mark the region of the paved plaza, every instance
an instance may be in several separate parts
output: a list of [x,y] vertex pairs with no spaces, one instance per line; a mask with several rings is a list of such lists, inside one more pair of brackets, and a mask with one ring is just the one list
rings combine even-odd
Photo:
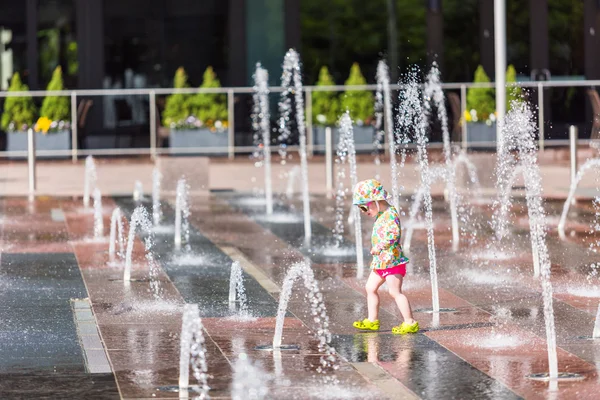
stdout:
[[[583,180],[566,226],[567,239],[559,239],[556,227],[569,186],[568,161],[558,152],[541,160],[548,226],[559,371],[580,374],[583,380],[553,384],[528,379],[528,375],[549,371],[541,284],[533,275],[527,208],[517,181],[508,242],[498,244],[490,227],[492,191],[490,178],[495,160],[492,153],[477,154],[483,186],[479,197],[461,187],[467,217],[463,218],[459,251],[452,252],[449,214],[442,184],[434,186],[435,245],[440,287],[440,306],[453,311],[433,314],[426,231],[417,228],[412,239],[409,270],[403,286],[422,329],[417,335],[392,335],[391,328],[401,322],[396,306],[383,287],[381,294],[380,332],[356,332],[351,323],[366,316],[365,278],[357,278],[355,253],[327,254],[335,222],[335,200],[327,196],[323,158],[315,157],[310,164],[312,241],[308,244],[304,241],[301,198],[298,182],[287,196],[290,165],[274,165],[275,216],[266,219],[262,199],[262,171],[246,159],[211,159],[208,170],[186,171],[186,176],[207,174],[204,187],[192,187],[189,239],[181,251],[174,246],[175,200],[168,192],[163,196],[161,225],[152,232],[139,231],[134,237],[131,282],[123,282],[123,262],[109,260],[109,231],[112,211],[118,206],[128,221],[139,204],[151,211],[152,161],[145,159],[123,160],[97,159],[98,186],[103,192],[101,213],[104,227],[101,238],[94,238],[94,212],[82,204],[84,163],[46,162],[38,163],[38,195],[32,203],[27,200],[26,164],[17,161],[0,165],[0,313],[3,323],[0,356],[0,398],[121,399],[181,398],[168,388],[178,385],[183,304],[198,304],[204,329],[210,398],[229,399],[236,381],[235,366],[241,354],[265,372],[250,378],[263,384],[272,399],[597,399],[600,388],[600,341],[587,339],[592,333],[600,295],[598,277],[591,266],[599,257],[589,248],[600,236],[588,233],[595,216],[590,198],[597,193],[596,172]],[[272,343],[279,298],[286,272],[297,262],[309,262],[323,297],[332,337],[330,344],[337,351],[336,368],[320,372],[319,327],[301,284],[295,284],[284,323],[283,343],[298,345],[296,351],[259,351],[255,347]],[[241,265],[250,316],[241,316],[228,302],[230,267],[235,260]],[[376,168],[367,154],[359,158],[359,179],[366,179],[379,173],[385,185],[390,171],[386,163]],[[407,211],[419,177],[410,162],[403,176],[402,211]],[[144,251],[144,241],[153,237],[152,251],[159,269],[153,275]],[[353,249],[355,236],[350,224],[345,224],[343,248]],[[146,196],[137,203],[131,196],[135,180],[141,180]],[[363,217],[363,243],[369,243],[372,222]]]

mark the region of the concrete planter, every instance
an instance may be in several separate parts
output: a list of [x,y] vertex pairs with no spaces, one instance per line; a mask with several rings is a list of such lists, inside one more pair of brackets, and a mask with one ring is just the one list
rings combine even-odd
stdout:
[[491,125],[481,122],[468,122],[467,125],[467,136],[468,142],[496,142],[496,123],[492,123]]
[[[207,154],[222,154],[227,153],[228,139],[228,134],[226,130],[213,132],[209,129],[197,129],[195,130],[171,130],[169,144],[170,148],[176,151],[178,149],[198,147],[198,148],[221,147],[224,149],[218,152],[207,152]],[[201,149],[198,153],[202,153]]]
[[[357,150],[357,152],[371,152],[375,134],[375,128],[371,126],[360,126],[354,125],[353,130],[355,142],[355,145],[370,145],[370,148]],[[325,126],[317,126],[313,128],[313,145],[325,145]],[[334,152],[339,142],[339,129],[336,127],[332,127],[332,141]],[[315,150],[315,153],[324,153],[324,150],[318,149],[320,150]]]
[[[60,150],[71,150],[71,130],[60,130],[62,131],[52,132],[45,134],[41,132],[35,132],[35,145],[37,151]],[[10,132],[6,134],[6,151],[27,151],[28,147],[28,137],[27,132],[18,131],[20,132]],[[52,156],[38,154],[37,157],[50,157]]]

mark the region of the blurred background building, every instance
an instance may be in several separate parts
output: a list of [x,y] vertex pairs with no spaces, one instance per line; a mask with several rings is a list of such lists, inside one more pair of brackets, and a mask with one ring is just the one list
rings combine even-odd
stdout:
[[[374,82],[377,62],[382,56],[388,59],[394,80],[410,66],[416,64],[424,68],[434,60],[439,61],[445,82],[470,82],[478,64],[493,78],[494,54],[493,0],[143,0],[0,0],[1,88],[6,89],[12,72],[19,72],[31,89],[45,89],[56,66],[63,66],[66,88],[106,88],[171,87],[175,70],[185,66],[191,86],[198,86],[207,67],[212,66],[224,86],[250,86],[255,63],[259,60],[270,71],[272,84],[278,81],[282,57],[290,46],[299,49],[303,59],[306,84],[315,84],[321,66],[328,66],[336,84],[343,84],[353,62],[358,62],[368,82]],[[507,60],[516,67],[519,80],[576,79],[600,79],[600,0],[507,0]],[[143,107],[114,98],[96,101],[90,121],[95,130],[112,129],[126,119],[130,125],[147,125],[147,112],[141,113]],[[584,119],[589,103],[583,88],[548,89],[548,119],[558,123]]]

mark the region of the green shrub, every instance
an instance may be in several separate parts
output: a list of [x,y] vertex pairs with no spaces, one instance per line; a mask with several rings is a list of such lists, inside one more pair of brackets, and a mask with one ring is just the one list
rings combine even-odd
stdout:
[[506,73],[506,81],[507,85],[506,94],[506,110],[507,112],[511,110],[511,104],[513,100],[518,102],[522,101],[522,88],[518,86],[511,86],[510,84],[516,82],[516,70],[512,64],[508,66]]
[[[489,115],[495,112],[495,92],[493,88],[469,88],[467,95],[467,112],[476,111],[477,115],[477,120],[482,121],[486,121],[489,117]],[[480,64],[475,72],[474,83],[488,83],[491,81]]]
[[365,90],[353,90],[349,87],[356,85],[366,85],[366,80],[362,74],[358,63],[354,63],[351,68],[349,77],[344,84],[348,87],[346,90],[342,99],[342,112],[348,110],[353,121],[359,124],[366,123],[372,118],[374,111],[374,97],[372,92]]
[[[5,131],[16,131],[25,130],[32,126],[35,118],[36,108],[30,95],[23,97],[7,97],[4,104],[4,111],[2,116],[1,125]],[[14,73],[8,91],[27,91],[29,90],[28,86],[22,83],[18,73]]]
[[[337,122],[340,112],[340,103],[338,97],[337,92],[323,91],[314,91],[312,94],[312,107],[313,123],[319,125],[333,125]],[[335,83],[326,66],[322,66],[320,70],[319,77],[316,86],[333,86]]]
[[[191,114],[198,118],[204,126],[211,128],[222,128],[226,122],[228,117],[227,102],[226,95],[215,93],[198,93],[191,98],[190,107]],[[203,77],[203,81],[200,88],[218,88],[222,86],[211,65],[205,71]]]
[[[40,117],[45,117],[54,122],[65,121],[70,121],[70,102],[68,96],[48,96],[44,98],[40,112]],[[64,90],[64,85],[62,75],[62,70],[60,66],[57,66],[53,73],[52,78],[47,87],[47,91],[59,91]]]
[[[190,108],[190,94],[174,93],[166,97],[165,108],[162,115],[163,117],[163,126],[170,127],[172,126],[177,128],[191,115]],[[173,87],[179,89],[189,87],[187,75],[183,67],[179,67],[176,72],[173,83]]]

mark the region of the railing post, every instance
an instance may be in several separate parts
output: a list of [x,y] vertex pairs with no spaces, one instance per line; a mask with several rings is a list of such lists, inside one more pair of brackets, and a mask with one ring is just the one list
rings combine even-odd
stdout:
[[462,148],[466,150],[468,147],[468,133],[467,122],[464,118],[465,114],[467,110],[467,101],[466,97],[467,97],[466,85],[462,84],[460,88],[461,94],[461,114],[460,118],[462,119],[462,126],[461,124],[462,132]]
[[150,128],[150,154],[152,159],[155,160],[157,155],[157,135],[156,106],[156,102],[155,91],[151,90],[149,93],[149,104],[150,110],[149,108]]
[[78,149],[78,126],[77,103],[77,94],[73,91],[71,94],[71,133],[72,137],[71,139],[72,155],[72,159],[73,163],[77,163]]
[[329,126],[325,128],[325,147],[326,169],[326,194],[328,198],[331,198],[333,193],[333,160],[332,137],[332,130]]
[[235,131],[234,120],[235,122],[234,115],[234,92],[231,88],[227,92],[228,116],[228,157],[231,161],[235,156]]
[[578,128],[572,124],[569,129],[570,147],[570,180],[571,186],[575,181],[577,173],[577,155],[578,133]]
[[308,156],[312,157],[314,152],[313,143],[312,115],[312,89],[306,88],[305,93],[306,91],[306,111],[305,109],[306,117],[306,126],[307,150]]
[[543,86],[541,82],[538,85],[538,119],[539,141],[539,147],[540,151],[544,151],[544,135],[545,137],[544,128],[544,101]]
[[28,138],[28,176],[29,196],[29,200],[32,201],[34,200],[36,189],[36,157],[35,138],[35,134],[32,128],[29,128],[27,132]]

